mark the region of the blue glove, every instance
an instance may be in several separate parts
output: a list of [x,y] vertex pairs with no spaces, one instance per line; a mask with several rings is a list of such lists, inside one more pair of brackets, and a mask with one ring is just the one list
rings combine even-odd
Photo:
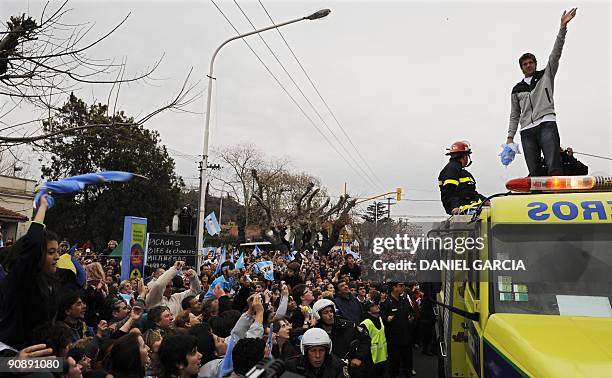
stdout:
[[504,166],[508,166],[514,159],[516,154],[520,154],[520,150],[518,144],[514,143],[510,143],[512,144],[506,144],[502,145],[503,149],[501,153],[499,154],[501,162]]

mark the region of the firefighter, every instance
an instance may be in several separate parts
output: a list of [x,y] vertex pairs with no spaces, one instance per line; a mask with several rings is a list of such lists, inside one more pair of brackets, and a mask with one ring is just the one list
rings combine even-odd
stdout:
[[441,198],[445,211],[450,215],[456,215],[461,213],[471,207],[480,203],[486,199],[476,191],[476,182],[474,178],[465,168],[471,165],[472,162],[470,156],[472,152],[468,141],[456,141],[451,146],[446,154],[450,158],[447,164],[440,173],[438,178],[438,182],[441,193]]

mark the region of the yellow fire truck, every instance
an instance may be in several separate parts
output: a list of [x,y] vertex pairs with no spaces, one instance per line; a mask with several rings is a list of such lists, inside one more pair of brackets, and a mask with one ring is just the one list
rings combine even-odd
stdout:
[[[453,216],[427,235],[481,238],[482,245],[459,255],[453,249],[439,250],[441,260],[462,260],[465,269],[444,270],[437,291],[437,328],[441,353],[440,376],[450,377],[612,377],[612,177],[578,176],[536,177],[511,180],[505,185],[512,192],[491,196],[490,206],[482,206],[472,215]],[[483,262],[502,261],[522,261],[526,269],[480,270]]]

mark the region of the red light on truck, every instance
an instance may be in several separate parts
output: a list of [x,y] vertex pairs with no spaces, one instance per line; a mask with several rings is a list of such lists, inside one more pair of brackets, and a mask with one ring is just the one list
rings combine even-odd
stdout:
[[565,191],[585,191],[608,190],[612,189],[612,177],[608,176],[553,176],[549,177],[533,177],[519,178],[510,180],[506,183],[506,187],[509,191],[527,193],[533,191],[562,192]]

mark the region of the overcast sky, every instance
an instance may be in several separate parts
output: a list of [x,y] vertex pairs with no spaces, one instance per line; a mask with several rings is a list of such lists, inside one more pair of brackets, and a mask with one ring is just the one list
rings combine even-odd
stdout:
[[[570,23],[555,84],[555,100],[562,145],[593,154],[612,156],[611,57],[611,7],[608,1],[567,2],[563,1],[530,2],[398,1],[261,1],[277,22],[309,14],[324,7],[333,10],[325,19],[297,23],[280,29],[345,130],[381,180],[375,188],[353,171],[319,134],[242,41],[235,41],[224,47],[216,61],[210,148],[251,141],[268,155],[290,157],[294,169],[319,176],[332,194],[341,195],[345,181],[351,195],[366,196],[402,187],[407,199],[438,200],[437,175],[446,162],[445,150],[454,140],[465,139],[472,143],[474,164],[469,168],[482,194],[501,192],[507,179],[528,174],[522,155],[508,169],[501,166],[498,155],[507,133],[511,87],[522,78],[517,59],[523,52],[534,52],[542,70],[554,43],[563,10],[578,6],[578,16]],[[67,22],[96,21],[91,36],[103,34],[130,12],[128,22],[92,52],[94,57],[128,57],[128,73],[141,71],[165,53],[155,84],[124,86],[117,106],[130,114],[144,113],[164,103],[176,92],[191,66],[197,78],[205,78],[214,47],[235,33],[211,1],[196,1],[71,1]],[[192,107],[199,115],[168,113],[153,119],[146,126],[160,131],[163,143],[173,150],[194,156],[202,152],[205,97]],[[369,172],[326,109],[275,30],[263,35],[313,105],[365,170]],[[337,144],[257,36],[247,39],[312,120]],[[443,215],[441,203],[404,201],[392,209],[392,214]],[[44,3],[35,0],[1,1],[2,17],[29,11],[37,17]],[[258,28],[271,24],[258,0],[237,1]],[[242,33],[252,29],[233,1],[215,1]],[[194,185],[198,166],[184,157],[176,157],[177,171]],[[595,173],[612,173],[611,161],[578,156]],[[77,94],[87,100],[105,101],[108,88],[86,89]]]

